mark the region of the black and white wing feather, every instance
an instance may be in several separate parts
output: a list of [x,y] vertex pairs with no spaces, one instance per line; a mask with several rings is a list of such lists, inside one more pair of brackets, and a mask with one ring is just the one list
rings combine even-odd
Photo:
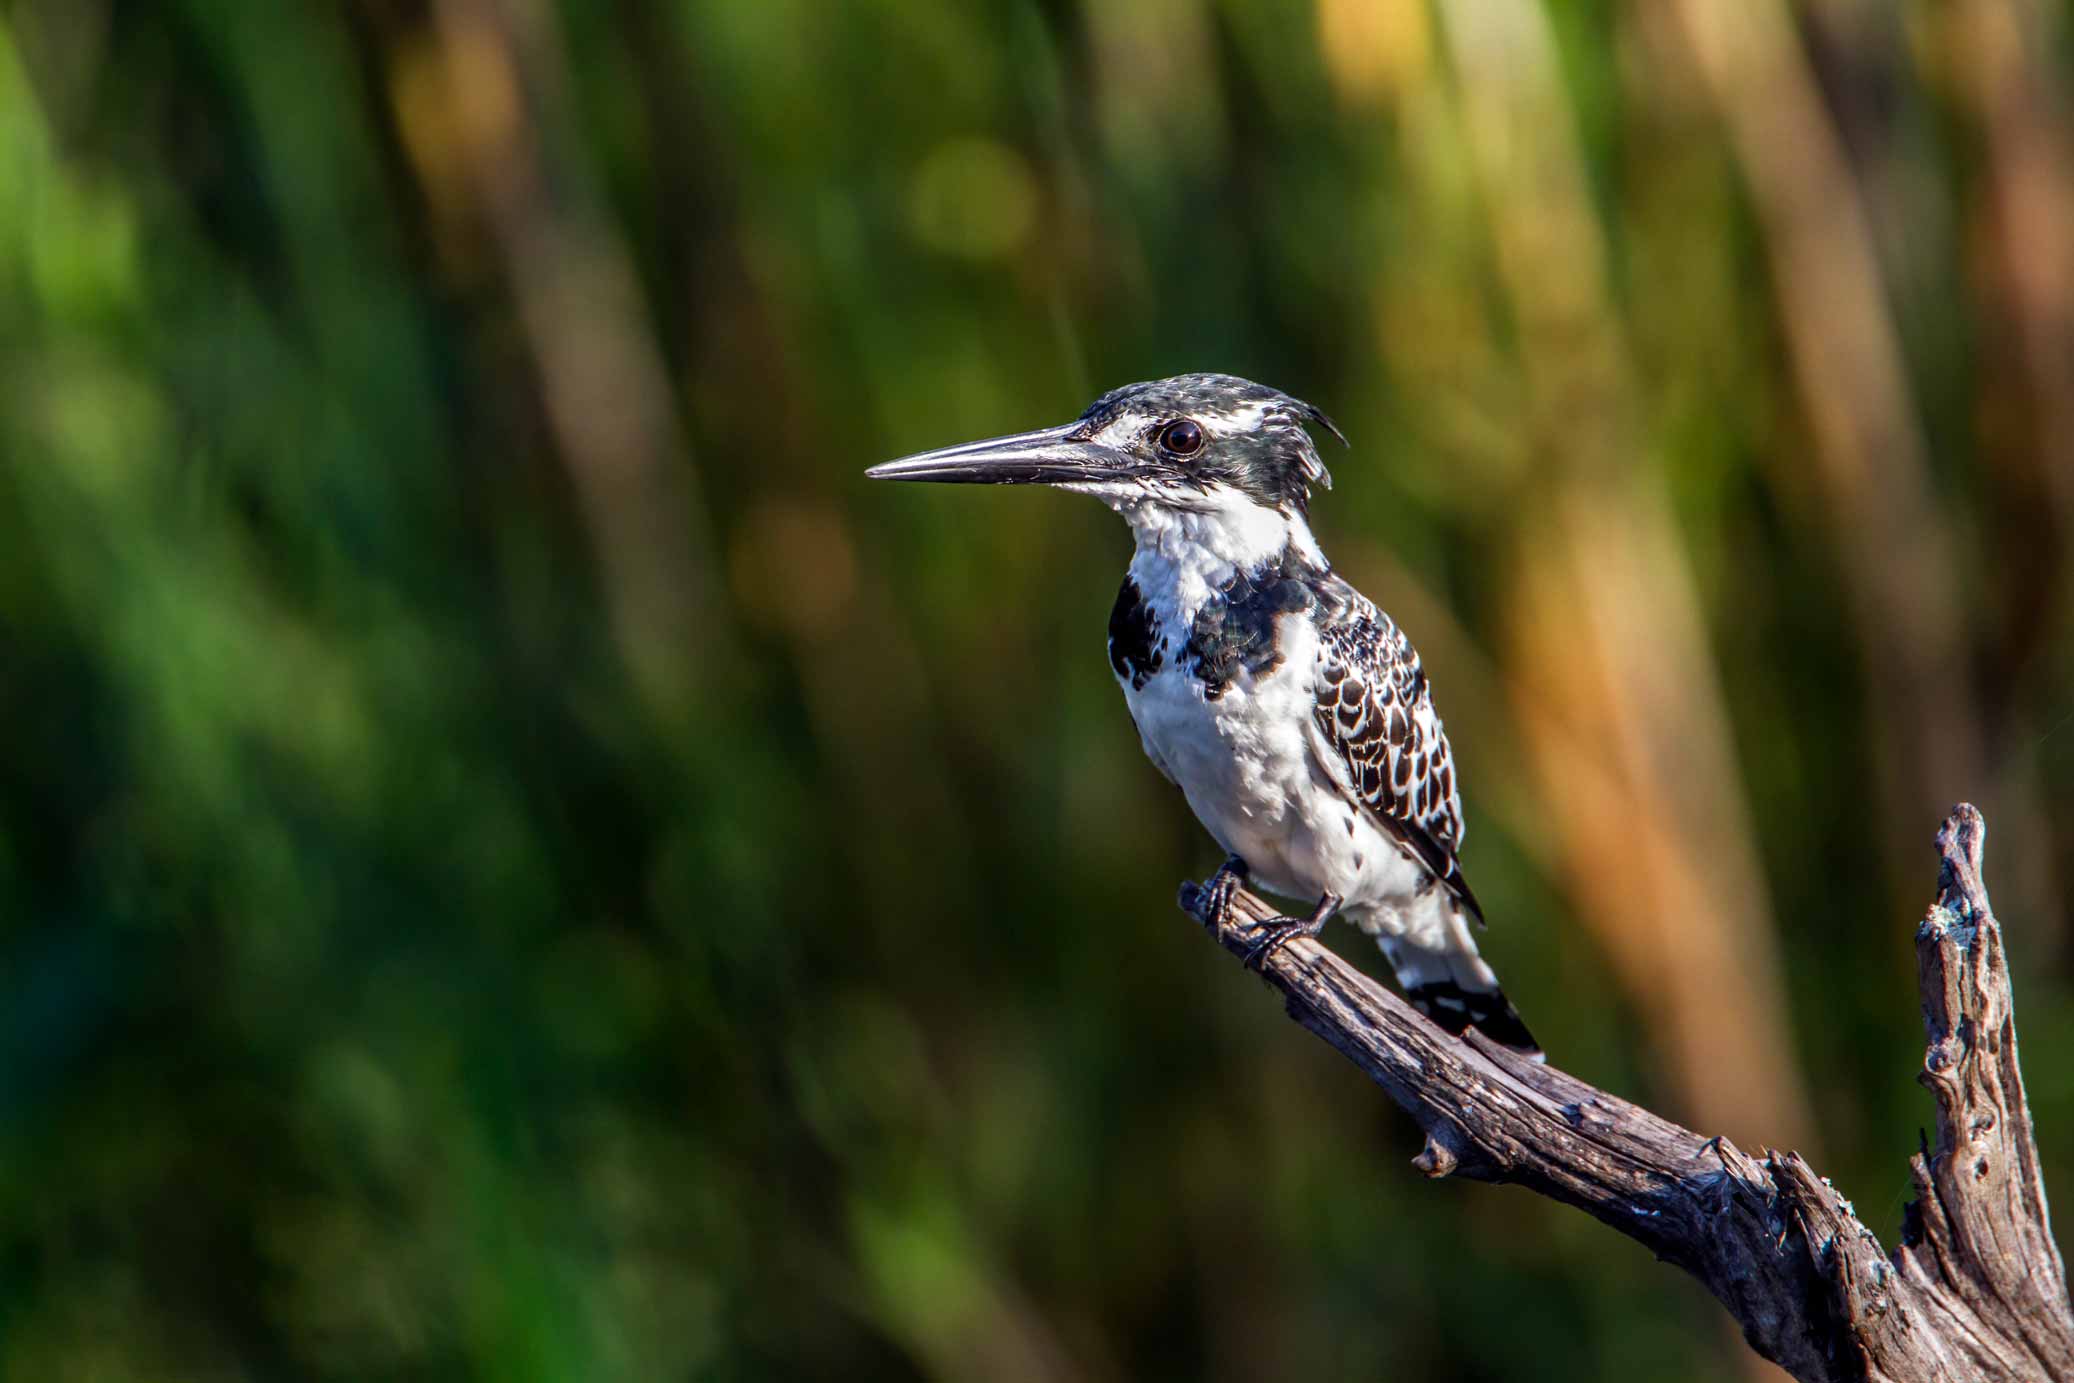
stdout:
[[1322,607],[1314,716],[1324,765],[1391,835],[1425,866],[1471,916],[1481,923],[1483,914],[1456,859],[1464,831],[1452,753],[1415,649],[1389,616],[1345,582],[1334,577],[1336,611]]

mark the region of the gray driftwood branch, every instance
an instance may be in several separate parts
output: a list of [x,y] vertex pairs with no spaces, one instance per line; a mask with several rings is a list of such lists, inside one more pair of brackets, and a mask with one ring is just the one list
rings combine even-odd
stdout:
[[[1390,992],[1314,941],[1289,943],[1270,959],[1263,974],[1285,997],[1289,1015],[1355,1062],[1418,1122],[1427,1139],[1414,1164],[1424,1174],[1513,1183],[1583,1210],[1698,1278],[1736,1318],[1753,1348],[1807,1383],[2074,1379],[2074,1326],[2062,1260],[2050,1234],[2046,1197],[2018,1064],[2016,1033],[2001,935],[1981,875],[1984,820],[1972,805],[1958,806],[1937,836],[1942,859],[1937,898],[1916,933],[1919,985],[1928,1042],[1920,1079],[1936,1099],[1936,1143],[1910,1158],[1914,1197],[1904,1214],[1900,1245],[1889,1254],[1843,1196],[1793,1151],[1751,1156],[1723,1138],[1702,1136],[1552,1067],[1526,1061],[1479,1038],[1453,1039]],[[1276,911],[1243,891],[1232,912],[1250,922]],[[1251,940],[1234,924],[1217,935],[1226,950],[1243,957]],[[1183,886],[1182,906],[1194,913],[1194,885]]]

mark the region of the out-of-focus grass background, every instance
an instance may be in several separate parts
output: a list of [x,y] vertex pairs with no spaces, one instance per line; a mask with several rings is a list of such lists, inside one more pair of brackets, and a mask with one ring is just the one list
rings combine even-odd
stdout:
[[5,0],[0,48],[0,1373],[9,1378],[1755,1378],[1714,1305],[1609,1231],[1514,1191],[1418,1181],[1412,1127],[1173,911],[1174,885],[1218,855],[1140,752],[1101,653],[1127,537],[1097,505],[1045,493],[868,487],[864,466],[916,448],[1066,419],[1103,387],[1192,368],[1241,372],[1316,400],[1355,439],[1317,513],[1326,548],[1421,644],[1460,756],[1489,952],[1560,1064],[1710,1130],[1806,1149],[1891,1236],[1926,1104],[1909,942],[1935,880],[1929,837],[1952,800],[1983,804],[2050,1185],[2074,1196],[2074,154],[2067,8],[2025,1],[895,0],[356,0],[333,4]]

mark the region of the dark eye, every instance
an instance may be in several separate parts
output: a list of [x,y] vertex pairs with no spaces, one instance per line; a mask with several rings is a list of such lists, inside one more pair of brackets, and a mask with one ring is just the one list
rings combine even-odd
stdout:
[[1204,440],[1202,429],[1196,422],[1184,418],[1168,423],[1159,434],[1159,444],[1170,453],[1181,456],[1192,455],[1202,448]]

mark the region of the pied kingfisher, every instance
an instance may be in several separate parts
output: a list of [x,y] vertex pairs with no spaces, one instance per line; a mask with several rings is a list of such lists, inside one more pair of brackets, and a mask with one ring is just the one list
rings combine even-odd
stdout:
[[1309,486],[1331,482],[1306,423],[1346,440],[1320,409],[1281,392],[1230,375],[1192,374],[1119,388],[1101,397],[1071,424],[926,452],[872,468],[867,475],[889,480],[1048,485],[1100,498],[1130,524],[1136,548],[1110,618],[1108,655],[1146,752],[1229,856],[1201,893],[1206,920],[1222,922],[1240,880],[1252,879],[1281,895],[1318,900],[1310,914],[1261,922],[1251,964],[1342,913],[1376,938],[1412,1004],[1453,1034],[1472,1026],[1510,1048],[1538,1054],[1537,1045],[1478,952],[1468,923],[1483,916],[1457,861],[1464,830],[1451,751],[1415,649],[1389,616],[1331,569],[1306,521]]

